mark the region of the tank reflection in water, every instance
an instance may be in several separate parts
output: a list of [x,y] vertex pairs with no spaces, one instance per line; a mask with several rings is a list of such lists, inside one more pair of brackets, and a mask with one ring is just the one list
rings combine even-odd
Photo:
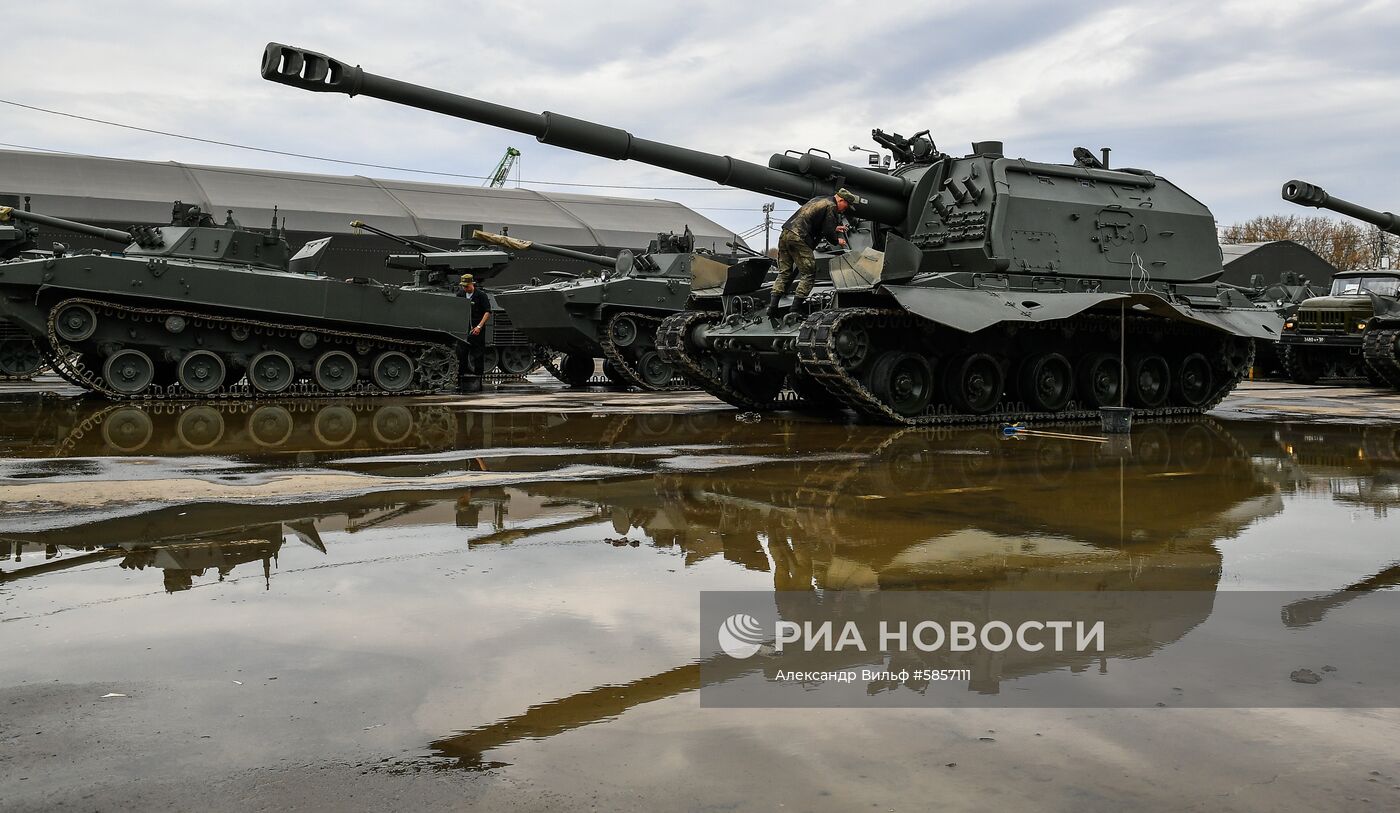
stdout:
[[[1285,589],[1303,580],[1318,590],[1317,598],[1280,608],[1284,625],[1313,624],[1343,604],[1400,581],[1398,555],[1376,544],[1400,469],[1395,430],[1202,422],[1139,426],[1129,449],[1050,438],[1007,440],[988,430],[902,430],[769,419],[746,425],[726,416],[489,415],[439,407],[407,408],[412,427],[399,447],[374,435],[375,412],[349,402],[356,431],[342,446],[327,445],[315,430],[325,407],[307,406],[280,447],[259,445],[246,428],[261,405],[215,406],[224,426],[218,453],[257,457],[272,449],[316,453],[344,468],[431,475],[460,469],[463,456],[482,450],[487,468],[509,465],[516,452],[551,462],[603,454],[626,470],[578,480],[550,481],[552,462],[537,463],[539,476],[506,485],[426,493],[386,485],[350,498],[243,505],[192,502],[145,513],[0,534],[10,634],[43,640],[39,625],[85,624],[90,634],[124,625],[101,604],[111,598],[147,622],[131,633],[155,648],[192,624],[297,618],[277,639],[348,655],[305,666],[326,715],[364,706],[394,733],[352,752],[366,764],[415,764],[423,758],[472,769],[529,765],[557,734],[603,730],[650,703],[653,715],[681,714],[682,736],[706,737],[708,724],[672,703],[700,688],[703,663],[694,657],[694,594],[701,589],[763,589],[780,594],[926,590],[979,592],[993,598],[1014,591],[1195,591],[1201,600],[1163,610],[1149,634],[1104,653],[1105,660],[1149,657],[1210,618],[1213,592],[1241,583]],[[113,411],[71,407],[71,415],[5,426],[5,454],[91,456],[210,454],[195,448],[127,452],[111,445]],[[1102,667],[1099,661],[1028,653],[996,664],[974,664],[970,693],[994,693],[1008,680]],[[1358,511],[1349,539],[1265,563],[1255,552],[1298,519],[1335,523],[1337,512]],[[79,679],[83,670],[57,649],[0,669],[0,677]],[[421,674],[397,677],[413,689],[357,695],[356,686],[390,679],[383,658],[422,664]],[[174,430],[192,408],[145,411],[153,443],[185,443]],[[181,617],[141,612],[153,571]],[[365,670],[365,681],[337,686],[344,669]],[[730,660],[734,675],[763,667]],[[254,586],[265,609],[246,604]],[[356,619],[350,644],[343,619]],[[613,739],[584,734],[597,747]]]

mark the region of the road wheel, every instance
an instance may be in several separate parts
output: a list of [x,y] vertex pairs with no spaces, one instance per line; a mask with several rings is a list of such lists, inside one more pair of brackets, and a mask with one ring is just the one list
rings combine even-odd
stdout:
[[1119,357],[1106,353],[1092,353],[1084,357],[1079,361],[1076,372],[1077,393],[1080,401],[1086,408],[1095,409],[1107,406],[1119,406],[1121,399],[1121,370]]
[[1058,353],[1046,353],[1033,356],[1023,362],[1019,379],[1019,395],[1029,408],[1041,412],[1057,412],[1065,408],[1073,396],[1073,370],[1068,359]]
[[629,347],[635,343],[640,333],[640,329],[635,319],[628,316],[619,316],[612,319],[609,323],[609,335],[612,342],[616,347],[623,348]]
[[130,396],[138,395],[150,387],[155,377],[155,367],[150,357],[140,350],[124,349],[115,353],[108,358],[103,367],[103,375],[107,385],[120,394]]
[[371,378],[380,389],[392,393],[408,389],[412,385],[414,370],[413,363],[406,354],[398,351],[384,351],[374,358],[371,367]]
[[338,393],[343,392],[355,384],[358,376],[358,364],[349,353],[337,349],[322,353],[313,366],[313,378],[318,387],[328,392]]
[[1199,353],[1192,353],[1183,358],[1177,367],[1176,373],[1171,382],[1172,402],[1178,405],[1192,407],[1199,407],[1207,401],[1213,391],[1213,375],[1210,363],[1205,356]]
[[188,392],[198,395],[206,395],[216,391],[223,386],[227,371],[225,363],[220,356],[210,350],[195,350],[184,355],[177,366],[176,377],[179,384]]
[[0,341],[0,376],[25,377],[33,376],[44,364],[44,359],[34,342],[26,338]]
[[977,353],[953,358],[945,370],[944,383],[947,399],[956,411],[978,415],[990,413],[1001,402],[1004,386],[1004,376],[995,358],[985,353]]
[[569,386],[576,387],[586,386],[594,371],[594,360],[591,356],[575,353],[570,353],[563,356],[559,365],[565,381]]
[[1162,355],[1154,353],[1146,353],[1134,357],[1129,366],[1129,400],[1137,407],[1150,409],[1162,406],[1170,396],[1171,378],[1169,362]]
[[97,318],[93,310],[85,304],[75,303],[62,307],[55,319],[55,330],[58,336],[68,342],[80,342],[89,338],[95,333],[97,326]]
[[523,346],[509,346],[500,348],[498,364],[501,371],[511,376],[522,376],[530,372],[536,365],[535,357],[531,348]]
[[926,359],[915,353],[891,350],[884,353],[876,360],[871,373],[871,387],[873,392],[882,402],[896,413],[904,417],[912,417],[924,412],[931,400],[934,387],[933,371]]
[[265,394],[275,394],[287,390],[295,379],[295,369],[290,357],[279,351],[263,351],[252,358],[249,364],[247,376],[250,384],[255,390]]
[[663,361],[658,351],[651,349],[642,353],[637,363],[636,369],[643,383],[652,389],[661,389],[669,384],[673,373],[671,366]]

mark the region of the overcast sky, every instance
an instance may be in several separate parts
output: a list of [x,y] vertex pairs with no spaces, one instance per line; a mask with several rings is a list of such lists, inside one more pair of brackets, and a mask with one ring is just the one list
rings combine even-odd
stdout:
[[[1114,164],[1147,168],[1174,181],[1210,206],[1222,225],[1260,214],[1300,211],[1278,199],[1281,183],[1297,176],[1376,209],[1400,209],[1400,4],[1393,2],[998,2],[837,3],[710,3],[556,0],[528,3],[339,0],[335,3],[45,2],[7,6],[3,99],[188,135],[356,161],[478,176],[488,173],[508,145],[523,150],[521,175],[525,180],[662,187],[712,186],[668,171],[574,154],[505,131],[364,98],[309,93],[261,80],[259,57],[269,39],[323,52],[376,73],[537,111],[549,110],[623,127],[640,136],[765,163],[773,151],[819,147],[858,164],[848,145],[869,146],[873,126],[905,133],[930,128],[940,149],[960,156],[974,140],[1001,139],[1009,156],[1066,163],[1074,146],[1112,146]],[[446,179],[263,154],[141,133],[0,105],[0,140],[6,144],[118,157],[434,180]],[[738,232],[760,222],[764,197],[718,189],[570,190],[682,201]]]

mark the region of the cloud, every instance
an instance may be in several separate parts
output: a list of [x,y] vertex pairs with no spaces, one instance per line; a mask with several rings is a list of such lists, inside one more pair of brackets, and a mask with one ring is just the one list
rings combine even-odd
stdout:
[[[1222,223],[1286,209],[1277,188],[1291,176],[1315,180],[1338,194],[1380,208],[1395,208],[1400,90],[1400,12],[1392,3],[1308,2],[1058,3],[1011,2],[895,3],[872,8],[804,3],[486,2],[452,4],[402,0],[390,6],[361,0],[339,3],[333,12],[266,2],[192,7],[172,0],[105,7],[71,1],[23,5],[6,12],[8,26],[26,34],[7,43],[7,64],[21,66],[0,97],[177,132],[330,157],[484,175],[508,145],[523,149],[522,177],[569,182],[692,188],[707,184],[663,170],[568,153],[516,134],[369,99],[300,92],[260,80],[256,64],[264,42],[274,40],[319,50],[379,73],[536,111],[549,109],[630,129],[637,135],[764,163],[771,152],[820,146],[842,158],[876,126],[908,133],[928,126],[943,149],[960,155],[971,140],[1003,139],[1010,155],[1068,162],[1072,146],[1113,146],[1115,162],[1153,169],[1210,205]],[[182,141],[3,108],[3,142],[126,157],[349,173],[352,169]],[[680,200],[738,231],[759,222],[762,197],[737,191],[656,190],[630,194]]]

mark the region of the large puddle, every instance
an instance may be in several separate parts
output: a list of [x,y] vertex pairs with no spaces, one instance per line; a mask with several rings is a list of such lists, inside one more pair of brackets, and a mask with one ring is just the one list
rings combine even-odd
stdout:
[[[983,809],[994,804],[1089,810],[1129,797],[1146,809],[1176,809],[1187,794],[1235,807],[1394,805],[1400,796],[1393,710],[711,709],[698,704],[697,621],[700,591],[1306,590],[1318,603],[1294,611],[1322,613],[1400,583],[1400,537],[1389,511],[1400,505],[1400,428],[1202,420],[1137,427],[1129,447],[1063,438],[1005,439],[996,429],[909,431],[773,417],[745,424],[731,412],[598,414],[490,413],[407,402],[136,407],[34,397],[0,405],[0,739],[11,752],[0,768],[22,802],[194,799],[189,783],[312,801],[344,800],[336,772],[393,787],[396,798],[512,805],[656,809]],[[1065,668],[1048,657],[1039,672]]]

